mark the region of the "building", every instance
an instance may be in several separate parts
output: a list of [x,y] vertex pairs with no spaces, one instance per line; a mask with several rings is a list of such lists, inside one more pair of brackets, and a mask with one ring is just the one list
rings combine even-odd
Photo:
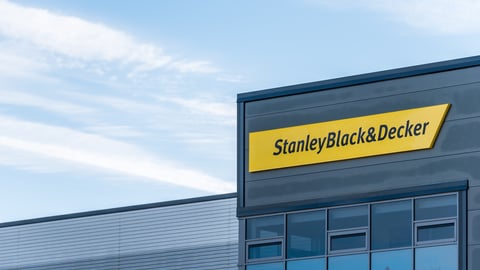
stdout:
[[480,56],[317,82],[238,94],[238,110],[237,193],[97,211],[0,224],[0,269],[90,269],[301,270],[479,270],[480,263]]
[[316,269],[341,270],[394,270],[399,269],[432,270],[480,270],[480,56],[455,60],[242,94],[238,95],[238,216],[240,221],[239,248],[239,268],[250,270]]
[[235,216],[236,194],[223,195],[119,208],[0,224],[0,269],[26,269],[30,270],[77,269],[93,270],[128,269],[160,269],[170,270],[191,269],[214,270],[237,270],[238,252],[238,223]]

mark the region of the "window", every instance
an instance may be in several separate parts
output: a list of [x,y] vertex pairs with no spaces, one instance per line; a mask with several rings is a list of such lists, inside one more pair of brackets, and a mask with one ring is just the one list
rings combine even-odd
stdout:
[[269,241],[270,242],[260,243],[256,243],[248,244],[248,257],[250,260],[266,258],[273,258],[277,257],[281,258],[282,256],[282,242],[280,241],[275,242]]
[[399,250],[378,252],[374,252],[371,256],[372,270],[384,270],[388,269],[393,270],[411,270],[413,267],[413,254],[412,249],[405,249]]
[[[415,249],[415,270],[423,270],[434,269],[439,270],[458,269],[458,245],[456,244],[457,226],[457,195],[449,195],[447,196],[437,196],[418,199],[415,200],[415,241],[418,248]],[[437,246],[428,246],[430,245],[439,245]]]
[[258,264],[248,265],[246,269],[249,270],[283,270],[284,268],[283,263],[279,262],[275,263],[268,263]]
[[353,270],[351,269],[360,270],[368,270],[369,268],[369,259],[368,254],[356,254],[354,255],[348,255],[329,257],[328,262],[328,269],[331,270]]
[[250,218],[246,222],[246,270],[353,270],[458,270],[459,255],[458,238],[459,233],[458,208],[458,194],[454,194],[426,196],[356,205],[336,207]]
[[306,270],[310,269],[321,270],[325,270],[325,259],[323,258],[315,258],[313,259],[309,259],[297,260],[287,261],[287,270]]
[[449,195],[447,196],[439,196],[423,198],[415,200],[415,220],[425,220],[442,218],[451,217],[457,217],[457,195]]
[[368,215],[368,205],[363,205],[359,206],[337,208],[329,210],[328,228],[329,242],[329,253],[342,252],[351,252],[357,250],[366,250],[367,246]]
[[444,246],[438,246],[419,248],[415,249],[415,270],[428,270],[432,269],[439,270],[447,270],[458,269],[458,250],[457,245],[448,245]]
[[351,251],[356,250],[362,250],[366,248],[366,231],[350,231],[347,233],[344,232],[336,234],[334,233],[330,234],[330,251],[335,252],[345,250]]
[[337,208],[329,210],[329,214],[328,227],[329,230],[337,230],[368,226],[368,205],[362,205],[360,206]]
[[325,211],[313,211],[311,212],[306,212],[287,215],[287,258],[296,258],[323,255],[325,254]]
[[371,223],[372,221],[371,230],[372,237],[371,240],[371,246],[373,250],[385,249],[411,246],[412,240],[412,204],[411,200],[406,200],[404,201],[400,201],[385,203],[373,204],[371,211]]
[[[269,216],[250,219],[246,221],[246,232],[247,240],[246,244],[247,250],[247,261],[262,261],[283,258],[283,246],[284,224],[284,215],[276,215],[274,216]],[[269,267],[269,264],[265,264],[264,267]],[[251,269],[257,269],[256,267]],[[270,268],[264,268],[269,270]],[[257,268],[260,269],[265,269],[263,268]]]
[[274,216],[271,216],[255,218],[247,220],[247,240],[254,239],[262,239],[283,236],[284,226],[284,220],[283,215],[278,215]]

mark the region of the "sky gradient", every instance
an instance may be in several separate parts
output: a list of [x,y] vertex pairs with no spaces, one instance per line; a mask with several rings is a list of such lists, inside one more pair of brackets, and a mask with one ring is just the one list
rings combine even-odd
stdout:
[[236,94],[245,92],[477,55],[480,51],[480,3],[475,1],[413,0],[397,1],[349,0],[329,1],[318,0],[252,1],[146,1],[80,0],[0,1],[0,204],[0,222],[224,193],[236,192]]

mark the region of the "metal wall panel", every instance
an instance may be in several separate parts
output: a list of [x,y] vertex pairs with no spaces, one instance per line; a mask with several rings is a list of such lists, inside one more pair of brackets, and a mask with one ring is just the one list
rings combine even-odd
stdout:
[[468,258],[468,270],[478,270],[478,266],[480,265],[480,245],[474,245],[476,246],[471,246],[469,247]]
[[226,199],[205,201],[115,213],[44,222],[0,228],[0,269],[206,269],[237,269],[238,249],[238,222],[236,218],[236,197]]
[[244,157],[244,167],[248,168],[248,132],[375,114],[446,103],[452,104],[451,108],[433,149],[362,158],[335,162],[250,173],[245,169],[243,186],[245,207],[253,209],[266,209],[273,205],[281,206],[313,199],[326,200],[340,196],[352,196],[371,192],[468,179],[470,186],[480,186],[480,169],[476,165],[480,158],[480,108],[477,103],[480,98],[480,67],[465,69],[379,82],[363,85],[255,101],[246,103],[244,136],[245,140]]
[[[432,191],[437,187],[465,183],[461,190],[467,190],[466,205],[462,206],[467,212],[463,222],[466,228],[462,235],[462,253],[467,253],[468,261],[461,261],[462,269],[479,270],[480,245],[480,151],[480,56],[420,66],[285,87],[238,95],[239,109],[238,137],[239,153],[238,167],[239,175],[238,182],[240,202],[236,214],[242,218],[257,215],[322,207],[331,203],[335,205],[344,204],[364,198],[385,198],[396,192],[404,191],[408,194],[431,187]],[[248,134],[252,132],[335,120],[441,104],[450,103],[451,107],[435,144],[431,149],[362,158],[249,173],[248,168],[249,145]],[[244,263],[244,252],[240,252],[240,264]]]

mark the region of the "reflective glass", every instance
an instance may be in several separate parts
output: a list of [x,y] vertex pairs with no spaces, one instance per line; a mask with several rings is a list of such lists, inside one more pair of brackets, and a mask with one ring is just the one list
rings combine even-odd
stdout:
[[388,203],[376,204],[372,205],[371,230],[371,245],[373,250],[392,248],[411,246],[412,238],[412,203],[410,199],[405,201],[400,201]]
[[415,251],[415,270],[458,270],[458,249],[456,245],[449,245],[447,246],[440,246],[421,248],[417,248]]
[[440,218],[447,217],[455,217],[457,214],[457,199],[456,195],[449,195],[445,196],[439,196],[419,199],[415,200],[415,220],[420,220]]
[[283,264],[282,262],[278,262],[276,263],[271,263],[261,264],[249,265],[245,268],[248,270],[283,270]]
[[325,259],[323,258],[318,258],[314,259],[302,260],[288,261],[287,264],[287,270],[325,270]]
[[449,223],[445,224],[439,224],[424,226],[419,226],[417,229],[417,241],[421,242],[422,241],[431,241],[447,239],[454,239],[455,237],[455,228],[454,223]]
[[281,242],[276,242],[272,243],[266,243],[249,245],[248,248],[248,258],[251,259],[258,259],[263,258],[278,257],[282,256],[282,247]]
[[270,238],[284,235],[284,219],[283,215],[279,215],[275,216],[271,216],[256,218],[247,219],[246,223],[247,227],[246,230],[247,236],[247,240],[253,239]]
[[293,258],[322,255],[325,254],[325,211],[313,211],[315,212],[310,212],[291,214],[287,216],[287,254],[288,258]]
[[368,205],[362,205],[361,206],[338,208],[329,210],[329,214],[328,227],[329,230],[334,230],[368,226]]
[[331,236],[330,245],[330,250],[333,251],[345,250],[352,249],[356,249],[365,248],[366,246],[366,233],[357,233],[353,234],[339,235]]
[[331,270],[368,270],[369,268],[369,261],[368,254],[357,254],[355,255],[337,256],[333,257],[329,257],[328,262],[328,269]]
[[372,253],[372,257],[371,260],[372,266],[371,270],[412,270],[413,264],[413,252],[411,248],[406,250],[399,250],[384,252],[380,252]]

